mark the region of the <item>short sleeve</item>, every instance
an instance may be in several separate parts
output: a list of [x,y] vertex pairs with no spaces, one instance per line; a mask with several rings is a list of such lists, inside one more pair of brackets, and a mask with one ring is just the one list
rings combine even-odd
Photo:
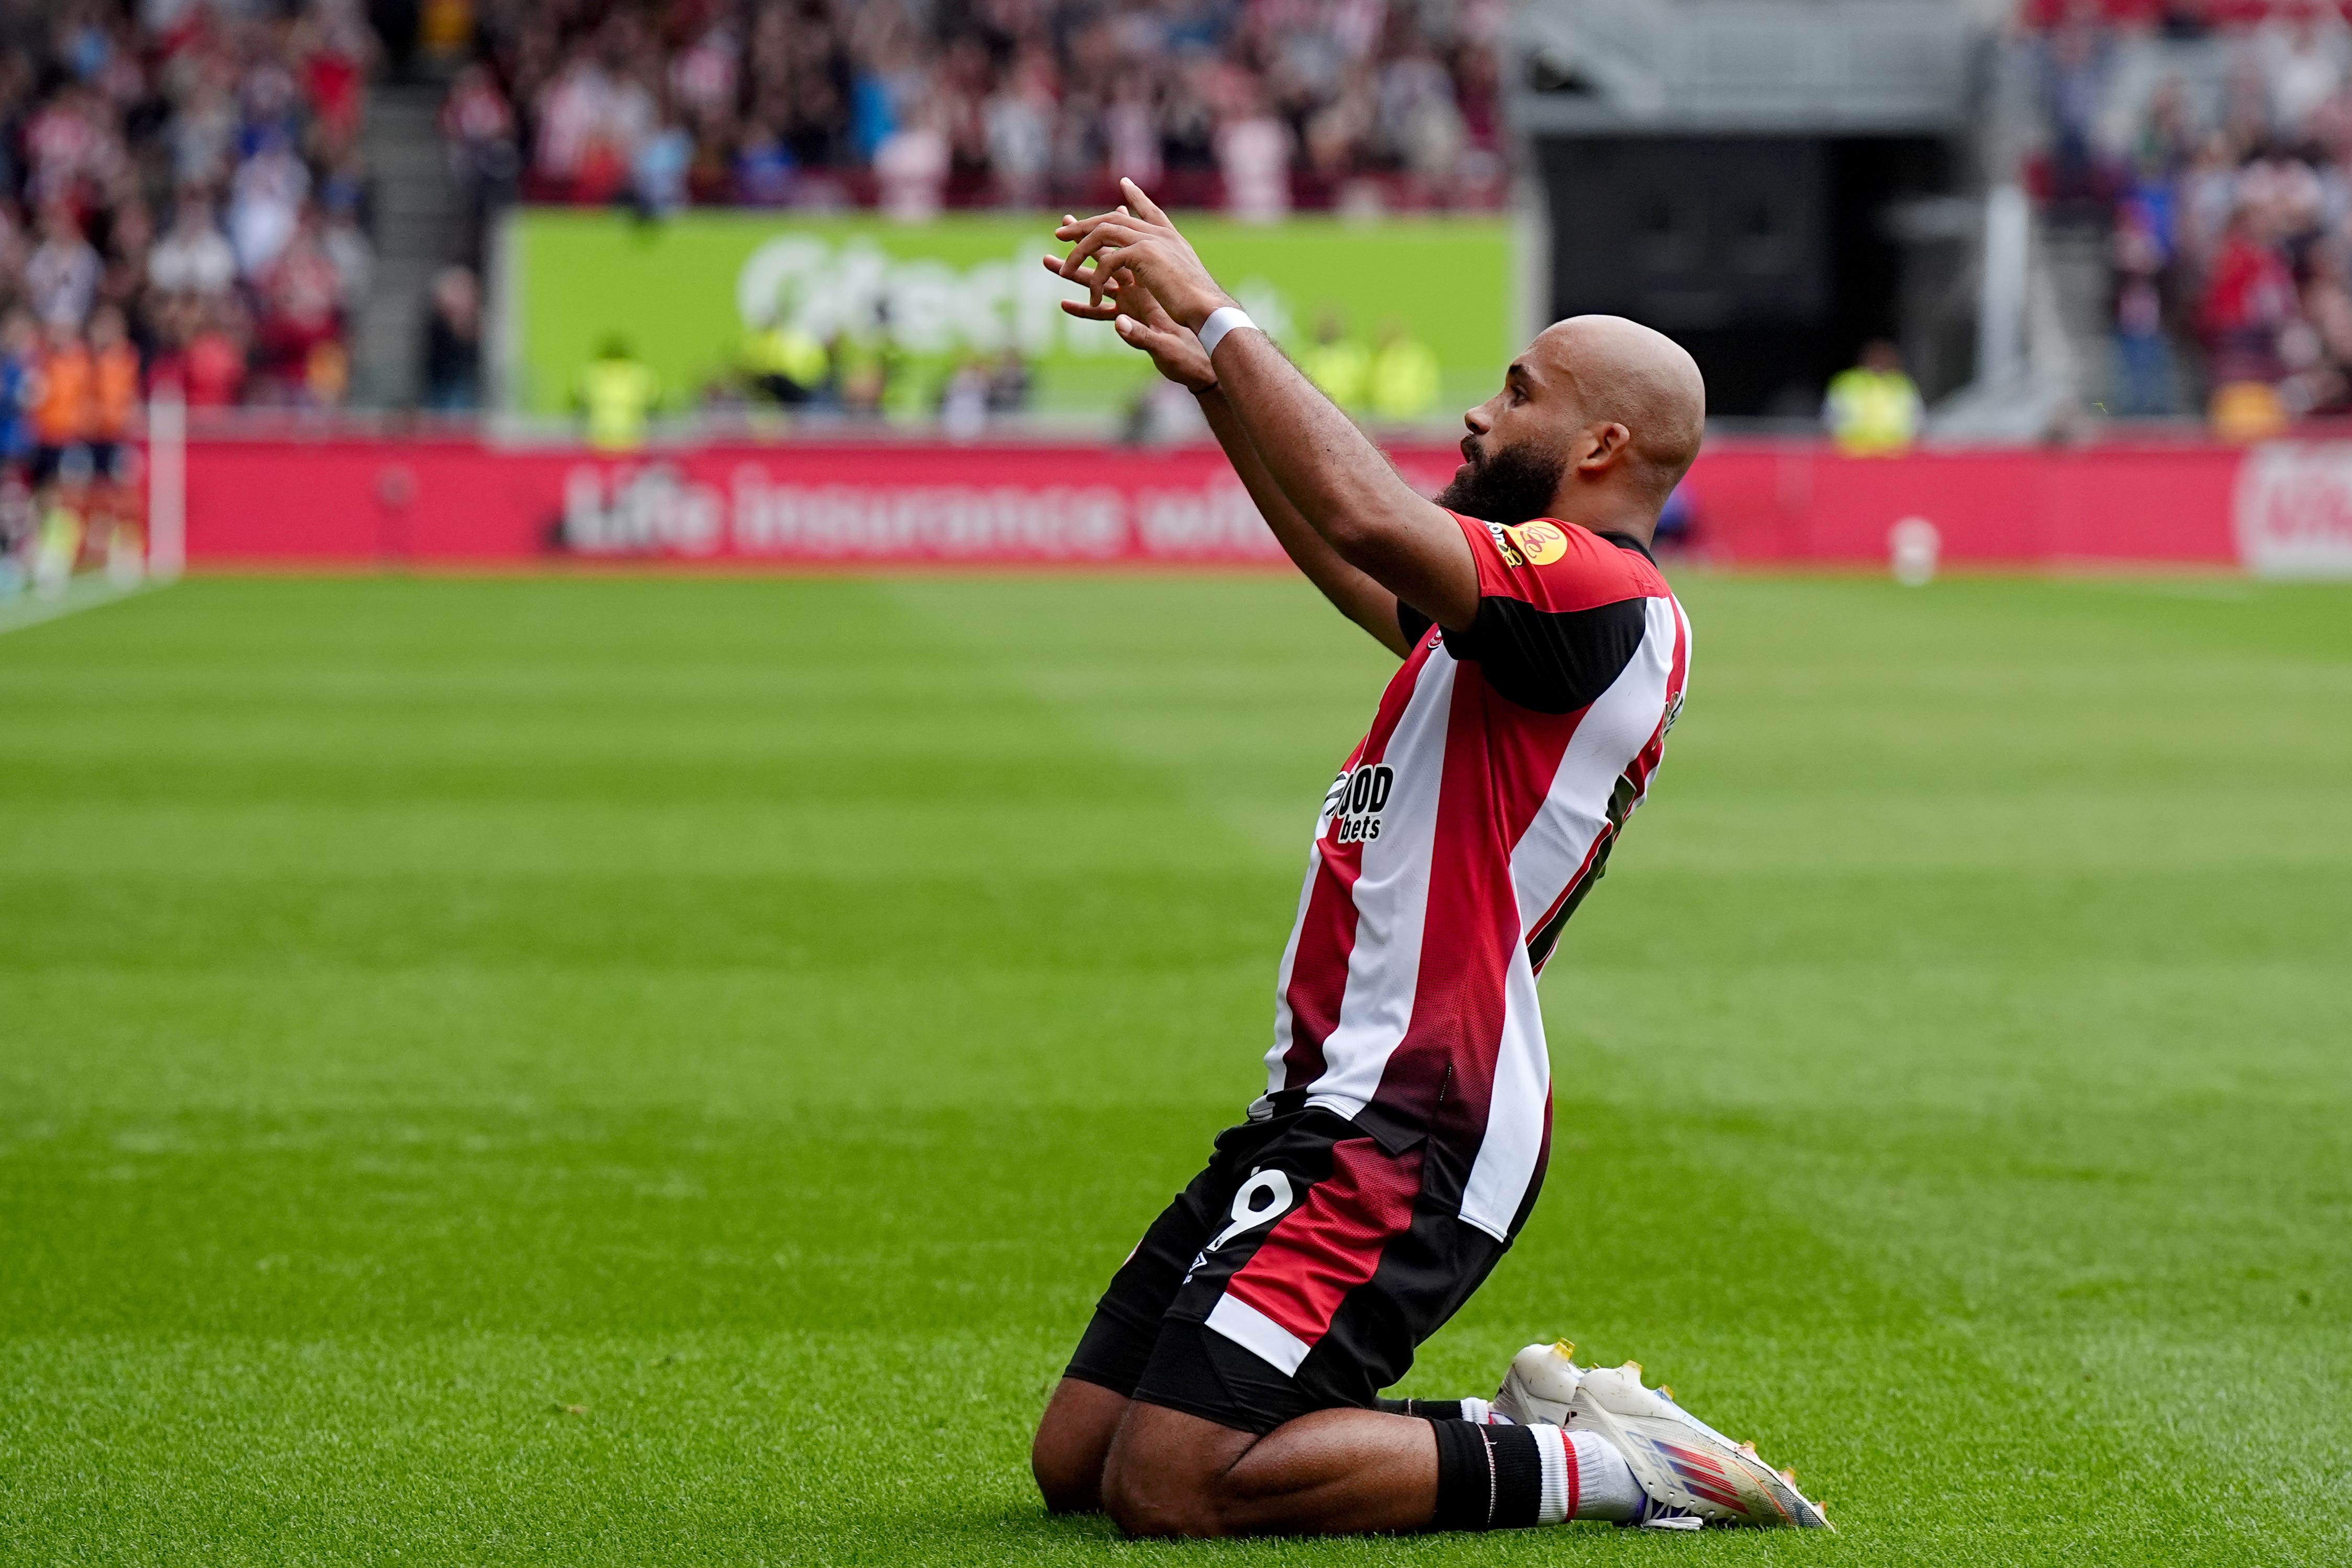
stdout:
[[1468,629],[1446,629],[1447,647],[1456,658],[1479,663],[1489,685],[1508,700],[1538,711],[1566,714],[1588,706],[1612,684],[1639,649],[1647,624],[1649,600],[1669,595],[1663,579],[1647,558],[1575,524],[1543,519],[1515,526],[1493,524],[1455,514],[1478,567],[1479,609]]

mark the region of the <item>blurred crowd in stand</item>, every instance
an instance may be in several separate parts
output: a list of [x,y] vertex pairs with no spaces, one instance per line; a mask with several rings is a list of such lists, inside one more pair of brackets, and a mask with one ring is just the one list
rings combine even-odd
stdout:
[[2095,225],[2109,238],[2113,359],[2111,413],[2163,416],[2205,408],[2231,434],[2263,435],[2296,417],[2352,412],[2352,30],[2336,3],[2165,5],[2076,3],[2029,4],[2024,13],[2047,133],[2026,174],[2054,226]]
[[282,6],[213,0],[0,0],[0,592],[30,579],[48,586],[89,555],[134,563],[138,521],[131,442],[145,394],[168,382],[192,405],[339,405],[349,385],[346,322],[368,283],[367,184],[360,149],[362,89],[373,47],[363,15],[351,0],[311,0]]
[[1118,175],[1131,175],[1171,205],[1220,206],[1244,218],[1276,219],[1295,207],[1403,208],[1497,207],[1506,194],[1496,47],[1505,0],[678,0],[642,6],[593,0],[476,0],[469,13],[477,59],[455,79],[441,122],[476,218],[511,194],[540,201],[631,204],[654,214],[692,204],[818,207],[874,205],[914,221],[949,206],[1090,207],[1114,201]]

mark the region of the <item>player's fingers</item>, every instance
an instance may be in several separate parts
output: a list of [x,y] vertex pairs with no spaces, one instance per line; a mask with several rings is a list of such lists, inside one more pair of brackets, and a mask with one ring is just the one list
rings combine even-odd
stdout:
[[1072,273],[1064,259],[1051,257],[1043,257],[1040,263],[1046,271],[1066,281],[1074,281],[1088,289],[1091,297],[1097,293],[1093,283],[1099,268],[1083,268]]
[[1064,240],[1076,239],[1100,225],[1126,220],[1132,221],[1132,216],[1116,210],[1081,218],[1066,216],[1055,231],[1055,237]]
[[1149,294],[1140,290],[1130,289],[1122,293],[1119,300],[1122,312],[1147,328],[1155,331],[1164,331],[1171,323],[1165,312]]
[[1166,215],[1132,179],[1122,176],[1120,182],[1121,188],[1128,197],[1128,205],[1132,207],[1136,215],[1151,223],[1173,227]]
[[1156,331],[1129,315],[1117,318],[1116,328],[1122,339],[1133,346],[1151,353],[1157,358],[1176,346],[1169,334]]
[[[1103,289],[1119,267],[1119,259],[1129,242],[1126,235],[1106,226],[1070,247],[1070,257],[1061,263],[1061,276],[1084,283],[1097,303],[1101,303]],[[1086,261],[1094,261],[1094,273],[1085,274]]]
[[[1088,288],[1090,304],[1100,305],[1106,294],[1114,291],[1113,268],[1107,265],[1098,265],[1091,276],[1085,280]],[[1118,252],[1106,251],[1104,255],[1105,261]]]
[[[1073,280],[1087,288],[1089,297],[1084,301],[1066,300],[1056,301],[1064,311],[1079,319],[1093,321],[1110,321],[1128,310],[1119,300],[1122,276],[1114,269],[1097,266],[1082,269]],[[1058,277],[1065,277],[1063,263],[1051,257],[1040,258],[1045,269]],[[1137,299],[1149,300],[1150,296],[1137,289]]]
[[[1131,244],[1139,237],[1115,225],[1105,225],[1096,228],[1076,243],[1057,269],[1065,279],[1084,283],[1088,288],[1091,304],[1099,304],[1112,277],[1125,264],[1121,259]],[[1095,265],[1090,274],[1085,269],[1089,260]]]
[[1046,270],[1079,282],[1090,282],[1096,272],[1099,270],[1098,267],[1083,267],[1074,275],[1066,271],[1066,258],[1045,256],[1040,258]]
[[1073,232],[1057,232],[1057,237],[1083,246],[1091,240],[1121,243],[1132,243],[1150,237],[1155,232],[1131,216],[1113,214],[1097,218],[1083,220],[1071,227]]
[[1118,330],[1122,337],[1139,347],[1147,347],[1156,353],[1179,350],[1190,335],[1179,328],[1154,326],[1149,321],[1130,314],[1122,313],[1118,319]]
[[1116,282],[1122,311],[1154,330],[1166,330],[1176,325],[1149,287],[1135,278],[1131,270],[1122,268]]
[[1060,261],[1058,270],[1065,279],[1075,280],[1079,279],[1089,259],[1106,246],[1112,243],[1112,237],[1097,228],[1082,236],[1074,242],[1070,250]]

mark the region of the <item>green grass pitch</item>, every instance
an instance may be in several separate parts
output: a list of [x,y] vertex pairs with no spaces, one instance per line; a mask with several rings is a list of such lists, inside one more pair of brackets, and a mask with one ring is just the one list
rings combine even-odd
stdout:
[[1692,576],[1694,692],[1655,790],[1547,979],[1559,1121],[1549,1187],[1516,1253],[1424,1353],[1406,1393],[1487,1393],[1517,1345],[1564,1333],[1603,1360],[1632,1357],[1824,1496],[1843,1534],[1663,1536],[1603,1529],[1335,1543],[1123,1544],[1103,1521],[1044,1519],[1024,1472],[1030,1425],[1106,1276],[1257,1088],[1276,962],[1319,793],[1368,717],[1386,660],[1295,583],[1272,579],[201,581],[0,637],[0,1560],[12,1563],[2346,1563],[2352,1536],[2352,591],[2190,580],[1879,582]]

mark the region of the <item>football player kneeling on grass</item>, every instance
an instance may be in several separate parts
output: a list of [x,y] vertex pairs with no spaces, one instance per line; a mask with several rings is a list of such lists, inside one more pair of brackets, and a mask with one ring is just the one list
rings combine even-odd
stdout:
[[1494,1268],[1532,1208],[1549,1146],[1549,1070],[1535,981],[1652,779],[1688,678],[1689,624],[1648,552],[1660,509],[1697,453],[1705,389],[1690,355],[1661,334],[1616,317],[1577,317],[1546,329],[1509,367],[1500,391],[1466,415],[1462,467],[1434,503],[1420,495],[1237,308],[1164,215],[1129,182],[1123,207],[1058,229],[1071,251],[1045,264],[1089,290],[1071,313],[1103,321],[1192,393],[1276,538],[1322,594],[1402,662],[1326,797],[1293,933],[1281,960],[1268,1087],[1114,1276],[1039,1426],[1032,1465],[1050,1509],[1106,1511],[1130,1534],[1186,1536],[1486,1529],[1593,1519],[1651,1526],[1827,1524],[1788,1479],[1641,1382],[1638,1366],[1585,1370],[1562,1344],[1523,1351],[1493,1400],[1396,1401],[1379,1397]]

